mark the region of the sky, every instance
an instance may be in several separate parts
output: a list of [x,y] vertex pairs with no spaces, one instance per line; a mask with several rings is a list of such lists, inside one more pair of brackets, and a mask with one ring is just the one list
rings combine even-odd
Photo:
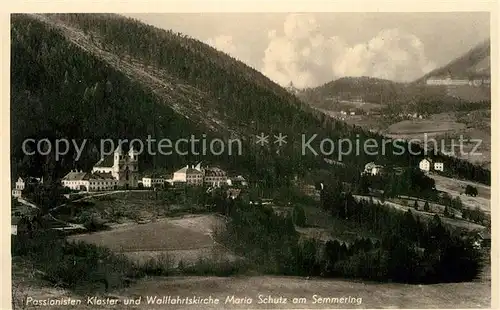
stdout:
[[403,82],[415,80],[431,70],[444,65],[466,52],[490,36],[490,17],[488,12],[405,13],[338,13],[193,13],[125,14],[157,27],[183,33],[206,43],[242,61],[260,71],[272,80],[283,86],[293,83],[297,88],[314,87],[344,76],[368,76],[388,79]]

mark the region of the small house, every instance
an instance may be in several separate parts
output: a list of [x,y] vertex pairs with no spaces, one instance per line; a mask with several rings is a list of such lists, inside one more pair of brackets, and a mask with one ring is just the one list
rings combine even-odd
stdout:
[[432,160],[427,158],[423,158],[419,163],[419,168],[421,171],[428,172],[431,170],[432,164]]

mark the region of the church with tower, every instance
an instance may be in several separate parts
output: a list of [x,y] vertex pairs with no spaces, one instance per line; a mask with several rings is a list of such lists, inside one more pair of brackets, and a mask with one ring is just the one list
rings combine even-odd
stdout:
[[70,171],[62,180],[62,185],[75,190],[90,191],[111,190],[119,188],[134,188],[138,186],[139,175],[138,158],[138,153],[131,147],[128,152],[124,152],[120,144],[112,154],[101,158],[94,166],[90,173],[79,171]]
[[114,152],[112,156],[104,157],[93,166],[92,173],[108,173],[112,175],[112,177],[118,181],[118,186],[133,187],[137,187],[139,178],[138,175],[138,153],[131,147],[127,153],[124,153],[120,145],[119,145]]

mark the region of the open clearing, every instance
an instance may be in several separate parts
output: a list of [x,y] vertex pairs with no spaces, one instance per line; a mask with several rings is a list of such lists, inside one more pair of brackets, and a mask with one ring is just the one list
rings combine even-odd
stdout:
[[429,134],[434,133],[439,133],[452,132],[460,130],[465,129],[465,124],[458,123],[454,121],[448,121],[442,120],[438,121],[430,119],[414,119],[412,120],[406,120],[390,125],[387,131],[389,134],[396,135],[398,134],[403,135],[420,134],[427,133]]
[[69,240],[82,241],[110,248],[112,251],[123,253],[136,261],[140,262],[162,254],[168,254],[173,260],[177,262],[181,259],[189,262],[194,261],[200,257],[207,257],[215,252],[220,253],[224,253],[224,248],[216,243],[212,237],[213,229],[223,224],[222,218],[212,215],[193,215],[173,218],[165,218],[152,222],[144,224],[129,223],[114,226],[111,230],[72,236],[68,237]]
[[[453,197],[459,196],[462,202],[466,207],[470,208],[474,208],[479,207],[481,210],[489,213],[491,210],[491,188],[486,185],[478,183],[450,178],[442,176],[435,174],[431,174],[431,176],[435,181],[436,185],[436,189],[440,191],[446,192]],[[478,191],[478,196],[474,197],[463,194],[467,185],[470,185],[476,187]]]

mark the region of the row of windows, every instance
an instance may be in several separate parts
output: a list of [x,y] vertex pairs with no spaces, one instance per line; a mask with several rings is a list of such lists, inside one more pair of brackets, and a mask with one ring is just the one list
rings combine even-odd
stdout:
[[90,182],[91,185],[112,185],[116,184],[116,181],[104,181],[100,182]]
[[205,177],[205,180],[208,181],[224,181],[228,178],[224,177]]
[[88,182],[86,181],[65,181],[65,184],[82,184]]
[[86,181],[64,181],[64,184],[67,185],[82,185],[90,183],[92,185],[112,185],[116,184],[116,181],[90,181],[92,182]]

